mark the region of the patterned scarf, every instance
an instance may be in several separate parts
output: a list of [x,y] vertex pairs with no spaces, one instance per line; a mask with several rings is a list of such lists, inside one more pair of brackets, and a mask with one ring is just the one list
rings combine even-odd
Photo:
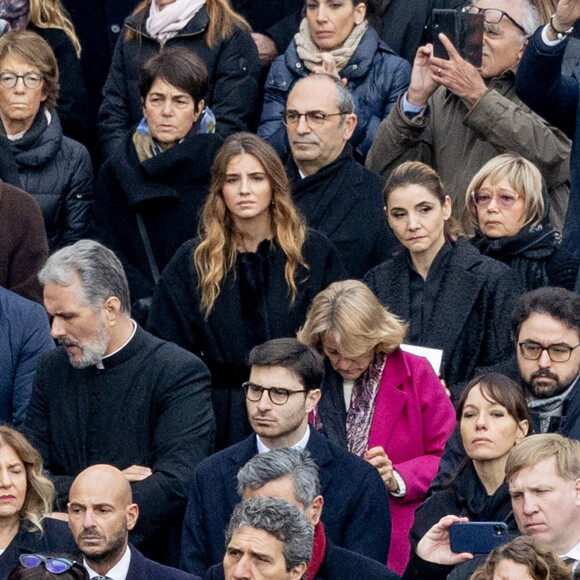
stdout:
[[351,402],[346,421],[347,440],[348,450],[361,457],[368,448],[368,442],[375,405],[376,397],[387,358],[385,353],[381,352],[374,355],[372,360],[367,369],[355,382],[351,397]]
[[147,33],[158,41],[162,46],[168,40],[178,34],[206,3],[206,0],[176,0],[172,3],[167,5],[160,11],[157,5],[157,0],[152,0],[149,15],[145,25]]
[[363,36],[368,28],[368,22],[365,20],[361,23],[355,26],[343,44],[339,47],[333,50],[327,51],[322,51],[313,41],[311,36],[307,19],[305,17],[301,23],[299,32],[295,35],[294,39],[297,49],[297,53],[306,68],[311,71],[322,64],[320,56],[320,52],[326,52],[332,55],[335,59],[339,71],[346,66],[357,48]]
[[25,30],[29,20],[29,0],[4,0],[0,2],[0,35],[14,29]]

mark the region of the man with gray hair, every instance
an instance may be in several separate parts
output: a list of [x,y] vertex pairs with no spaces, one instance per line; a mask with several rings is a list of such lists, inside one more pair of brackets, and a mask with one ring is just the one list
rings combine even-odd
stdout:
[[519,154],[537,165],[546,183],[550,196],[552,225],[561,230],[568,203],[570,172],[569,167],[570,141],[563,132],[555,128],[523,104],[515,93],[515,73],[529,37],[539,25],[537,10],[528,0],[475,0],[464,8],[469,12],[483,14],[484,24],[482,67],[477,68],[462,58],[452,44],[443,34],[439,36],[451,59],[436,58],[433,53],[433,45],[428,44],[419,48],[415,57],[409,89],[380,124],[366,161],[368,168],[386,177],[403,161],[418,160],[427,163],[437,171],[453,201],[453,216],[460,217],[464,207],[467,187],[474,174],[490,159],[507,151]]
[[93,464],[108,463],[120,469],[131,484],[134,498],[141,508],[141,518],[130,538],[146,553],[160,557],[155,551],[160,543],[153,538],[167,538],[168,526],[179,526],[195,467],[211,450],[215,428],[211,403],[209,371],[196,356],[170,343],[157,339],[139,327],[129,316],[130,301],[127,281],[121,264],[112,251],[97,242],[84,240],[60,250],[51,256],[40,272],[39,279],[44,288],[44,305],[52,320],[51,335],[61,346],[39,360],[33,391],[24,427],[40,453],[57,489],[56,510],[65,511],[71,482],[80,472]]
[[283,117],[287,130],[291,153],[287,166],[287,172],[291,183],[294,201],[309,225],[325,234],[337,246],[350,277],[361,278],[371,268],[388,259],[395,244],[394,237],[386,221],[383,209],[382,191],[384,180],[368,171],[353,158],[352,148],[348,142],[357,125],[353,99],[348,88],[338,78],[325,74],[314,74],[297,81],[289,93]]
[[313,549],[314,533],[311,524],[295,506],[280,498],[262,497],[244,501],[235,507],[226,532],[226,553],[223,560],[224,580],[259,580],[263,578],[274,580],[300,580],[306,571]]

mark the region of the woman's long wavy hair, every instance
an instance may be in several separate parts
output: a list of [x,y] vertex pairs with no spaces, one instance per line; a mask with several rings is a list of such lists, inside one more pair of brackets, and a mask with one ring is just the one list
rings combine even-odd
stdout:
[[227,138],[215,159],[211,170],[212,176],[209,194],[202,211],[199,228],[199,234],[201,241],[194,254],[194,264],[198,274],[202,312],[208,317],[220,292],[222,282],[226,275],[234,266],[237,256],[240,237],[222,194],[229,162],[235,156],[246,154],[253,156],[262,166],[272,189],[272,202],[270,208],[271,230],[274,240],[286,255],[285,277],[293,303],[297,294],[296,272],[299,266],[309,268],[302,257],[302,248],[306,238],[306,225],[296,210],[292,201],[289,183],[283,165],[274,149],[267,143],[254,134],[246,133],[238,133]]
[[81,51],[81,45],[76,34],[74,26],[68,13],[63,6],[61,0],[30,0],[30,21],[39,28],[47,29],[50,28],[58,28],[63,30],[71,41],[74,47],[76,54],[80,59]]
[[7,445],[13,449],[24,464],[27,478],[27,486],[25,500],[20,513],[20,519],[27,522],[30,531],[43,531],[42,520],[51,513],[55,492],[54,486],[50,480],[43,475],[43,463],[40,454],[29,442],[24,436],[12,428],[5,425],[0,425],[0,447]]
[[[210,48],[214,48],[220,42],[230,37],[233,33],[235,28],[242,28],[251,31],[251,27],[245,19],[232,8],[229,0],[206,0],[206,7],[209,18],[209,24],[205,38],[206,43]],[[134,15],[143,10],[143,18],[139,25],[139,31],[144,26],[145,16],[149,13],[145,9],[149,7],[154,0],[144,0],[137,5],[132,14]],[[135,31],[128,30],[126,34],[126,40],[130,41],[136,39],[138,35]]]

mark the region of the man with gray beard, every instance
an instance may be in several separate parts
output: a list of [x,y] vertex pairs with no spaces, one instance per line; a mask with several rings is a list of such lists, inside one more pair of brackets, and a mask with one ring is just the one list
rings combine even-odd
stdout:
[[133,495],[140,508],[141,518],[131,534],[131,541],[148,555],[167,561],[174,561],[167,549],[168,529],[179,529],[193,473],[197,464],[211,452],[215,428],[211,400],[209,371],[196,356],[172,344],[158,339],[143,330],[130,317],[128,284],[121,264],[112,252],[97,242],[85,240],[60,250],[51,256],[38,275],[44,290],[45,308],[52,319],[51,335],[62,346],[42,358],[38,365],[33,392],[24,427],[40,452],[56,486],[56,510],[65,511],[70,486],[75,476],[91,465],[107,463],[119,468],[131,485]]

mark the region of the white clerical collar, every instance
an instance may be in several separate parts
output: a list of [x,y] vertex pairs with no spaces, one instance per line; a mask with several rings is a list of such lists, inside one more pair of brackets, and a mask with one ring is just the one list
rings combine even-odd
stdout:
[[[303,450],[305,449],[309,440],[310,434],[310,428],[308,425],[304,435],[296,444],[292,446],[292,449],[296,449]],[[271,449],[267,447],[261,439],[259,435],[256,435],[257,445],[258,454],[260,454],[271,451]]]
[[103,370],[104,368],[104,364],[103,366],[102,361],[110,357],[111,357],[119,352],[128,345],[133,338],[135,334],[137,329],[137,325],[135,321],[131,318],[131,322],[133,325],[133,331],[132,333],[126,342],[114,351],[108,355],[104,356],[100,362],[96,364],[96,368]]
[[[114,567],[109,570],[104,576],[112,580],[125,580],[129,570],[131,558],[131,552],[128,546],[127,546],[124,554]],[[102,575],[96,572],[87,564],[86,560],[83,559],[83,564],[88,573],[90,578],[101,577]]]
[[570,558],[574,560],[572,567],[572,571],[575,571],[579,567],[580,563],[580,543],[578,543],[570,550],[565,554],[558,557],[563,558]]

